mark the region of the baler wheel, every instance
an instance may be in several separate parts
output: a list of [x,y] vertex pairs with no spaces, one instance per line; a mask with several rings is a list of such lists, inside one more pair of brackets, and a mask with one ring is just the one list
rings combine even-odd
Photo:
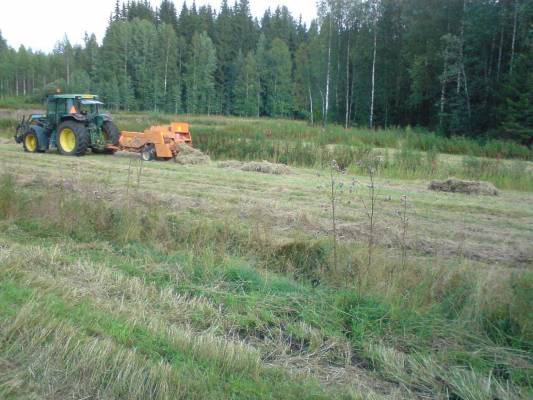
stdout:
[[153,144],[146,144],[143,148],[141,155],[142,159],[145,161],[151,161],[155,159],[156,157],[156,153],[155,148]]

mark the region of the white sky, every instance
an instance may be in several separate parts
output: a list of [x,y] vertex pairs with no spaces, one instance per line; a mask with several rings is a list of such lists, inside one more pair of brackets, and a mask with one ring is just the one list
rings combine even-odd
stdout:
[[[22,44],[28,48],[49,52],[53,49],[55,43],[63,38],[66,32],[72,44],[82,44],[85,32],[96,34],[97,40],[101,43],[110,15],[114,8],[115,0],[0,0],[0,29],[9,46],[17,48]],[[296,20],[301,15],[304,22],[308,24],[316,15],[316,9],[315,0],[250,0],[252,15],[260,19],[266,9],[270,7],[272,11],[279,5],[286,5]],[[197,7],[207,4],[218,10],[222,0],[196,0]],[[182,7],[183,0],[173,0],[179,13]],[[161,0],[150,0],[153,5],[159,5]],[[228,4],[232,6],[235,0],[228,0]],[[188,6],[192,5],[192,0],[187,0]]]

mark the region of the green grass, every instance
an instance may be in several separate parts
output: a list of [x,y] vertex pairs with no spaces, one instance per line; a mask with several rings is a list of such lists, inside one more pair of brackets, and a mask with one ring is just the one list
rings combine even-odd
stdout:
[[[299,356],[309,357],[308,367],[320,371],[321,364],[345,368],[364,364],[370,379],[383,379],[383,386],[406,387],[406,399],[417,394],[440,395],[451,393],[462,398],[499,396],[508,397],[521,390],[525,394],[533,385],[530,366],[531,327],[509,318],[522,315],[524,324],[531,324],[527,312],[532,303],[533,277],[529,274],[514,275],[509,283],[513,303],[498,303],[481,311],[494,314],[472,314],[468,303],[479,302],[476,275],[457,269],[455,282],[441,282],[440,294],[430,300],[429,280],[439,277],[421,275],[412,287],[404,283],[415,299],[376,297],[370,287],[359,292],[347,284],[336,286],[333,276],[323,275],[324,284],[314,289],[305,274],[287,274],[286,264],[297,270],[304,255],[319,263],[329,262],[327,245],[318,242],[310,247],[299,245],[279,248],[265,240],[253,247],[247,227],[184,214],[170,218],[164,207],[153,201],[149,212],[133,197],[129,209],[117,209],[104,201],[46,188],[25,188],[8,176],[3,176],[0,188],[0,242],[6,250],[1,271],[0,314],[4,327],[16,326],[17,320],[24,319],[24,308],[39,309],[38,317],[27,320],[35,330],[68,331],[72,340],[90,352],[110,341],[114,352],[129,352],[155,368],[153,396],[164,398],[163,380],[158,378],[164,365],[178,379],[180,398],[301,398],[357,397],[359,393],[348,379],[336,387],[320,386],[321,372],[303,378],[297,367]],[[0,355],[11,356],[16,348],[20,358],[45,357],[50,369],[66,368],[66,361],[56,360],[46,352],[51,335],[34,338],[35,332],[0,328]],[[146,392],[129,393],[118,376],[124,363],[109,367],[99,381],[114,376],[108,392],[137,398]],[[57,214],[41,213],[46,204],[60,204]],[[65,356],[72,363],[82,356],[67,346]],[[27,353],[22,344],[31,341],[34,354]],[[90,386],[80,374],[81,385],[90,393]],[[36,200],[41,207],[27,207]],[[45,370],[42,379],[52,379]]]
[[[116,122],[124,129],[141,131],[151,124],[167,123],[177,118],[191,122],[194,145],[215,159],[263,160],[302,167],[324,168],[334,159],[343,167],[354,173],[365,174],[368,166],[379,160],[378,175],[387,178],[416,179],[444,179],[451,176],[468,179],[486,180],[503,189],[533,190],[533,173],[530,164],[524,161],[533,159],[531,149],[512,142],[496,141],[479,142],[464,138],[447,138],[419,129],[370,130],[357,128],[345,129],[337,126],[312,127],[301,121],[191,116],[174,117],[169,115],[153,114],[140,118],[138,114],[116,114]],[[463,156],[462,160],[450,161],[448,154]],[[515,161],[501,161],[507,158]]]
[[[263,160],[301,167],[324,168],[334,159],[343,167],[354,173],[365,174],[369,165],[374,165],[378,159],[378,175],[387,178],[414,179],[444,179],[452,176],[468,179],[484,180],[494,183],[498,188],[533,191],[533,169],[527,161],[533,158],[532,150],[513,142],[496,140],[478,141],[462,137],[445,138],[422,129],[404,129],[372,130],[361,128],[346,129],[333,125],[326,127],[312,127],[303,121],[231,118],[216,116],[178,116],[150,113],[118,113],[113,117],[120,129],[141,131],[153,124],[162,124],[178,119],[190,122],[195,146],[216,159]],[[22,115],[23,111],[15,110],[0,118],[0,134],[9,138],[13,136],[18,120],[14,114]]]
[[28,97],[19,97],[13,96],[11,97],[5,97],[0,99],[0,108],[11,109],[42,109],[43,105],[35,101],[35,99]]
[[[107,337],[121,347],[133,349],[147,359],[157,362],[167,363],[181,376],[188,377],[189,395],[197,398],[218,396],[229,397],[264,397],[272,395],[276,397],[297,398],[297,393],[305,398],[321,398],[319,388],[311,385],[301,386],[296,381],[288,385],[286,381],[276,382],[283,377],[276,370],[268,370],[258,373],[257,362],[252,358],[246,363],[239,363],[222,358],[217,359],[212,355],[206,355],[199,352],[187,342],[183,342],[162,332],[158,332],[145,326],[132,324],[124,317],[112,315],[99,310],[88,300],[77,302],[72,299],[65,300],[53,291],[35,302],[35,306],[51,319],[65,320],[78,329],[82,335]],[[30,289],[17,286],[11,281],[4,281],[2,285],[2,301],[12,306],[26,297],[28,299],[32,293]],[[203,380],[201,385],[192,381],[193,377]]]
[[[267,160],[291,164],[293,174],[278,176],[208,166],[182,166],[160,162],[141,165],[129,157],[94,156],[71,158],[48,154],[26,154],[16,145],[0,146],[0,166],[10,174],[0,174],[0,397],[11,398],[200,398],[408,398],[425,397],[474,399],[525,398],[533,396],[533,318],[533,274],[531,270],[531,194],[533,181],[529,150],[502,142],[477,143],[463,138],[448,139],[417,130],[370,131],[332,126],[325,131],[298,121],[121,113],[115,119],[122,129],[138,130],[175,119],[190,120],[195,144],[216,159]],[[504,190],[495,198],[428,192],[426,180],[451,176],[491,181]],[[325,168],[333,158],[347,170],[337,178],[346,186],[355,181],[356,192],[340,195],[338,207],[338,265],[333,269],[330,213]],[[360,200],[367,195],[367,167],[377,165],[378,198],[376,245],[372,266],[367,266],[367,220]],[[409,207],[408,257],[404,266],[399,262],[399,197],[407,195]],[[17,119],[11,115],[0,118],[0,133],[10,137]],[[126,184],[129,169],[136,178]]]

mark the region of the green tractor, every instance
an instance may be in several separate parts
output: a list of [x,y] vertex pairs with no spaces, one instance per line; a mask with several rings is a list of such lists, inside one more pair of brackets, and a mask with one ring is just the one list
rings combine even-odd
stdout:
[[116,146],[120,138],[120,132],[109,116],[100,112],[99,107],[104,104],[99,101],[97,95],[79,94],[57,94],[48,96],[47,101],[47,110],[46,115],[38,114],[32,114],[26,120],[25,116],[17,128],[15,139],[17,143],[22,143],[25,151],[34,153],[56,148],[62,155],[77,156],[84,155],[89,147],[95,153],[103,153],[112,152],[108,145]]

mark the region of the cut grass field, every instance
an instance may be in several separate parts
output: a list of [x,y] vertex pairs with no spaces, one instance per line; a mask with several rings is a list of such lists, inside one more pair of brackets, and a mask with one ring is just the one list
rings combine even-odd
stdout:
[[[319,163],[305,169],[293,162],[290,174],[274,175],[223,167],[215,161],[207,165],[180,165],[170,162],[141,163],[134,155],[70,157],[54,154],[28,154],[12,142],[0,145],[0,398],[214,398],[386,398],[515,399],[533,397],[533,247],[533,194],[524,186],[510,191],[500,184],[500,195],[495,197],[433,192],[426,189],[431,175],[387,172],[376,176],[375,243],[371,265],[367,263],[369,224],[362,201],[368,202],[368,177],[349,164],[345,174],[334,174],[339,190],[336,202],[337,264],[333,256],[329,171]],[[244,121],[224,118],[195,117],[191,132],[208,137],[207,126],[223,121],[220,136]],[[140,115],[119,115],[120,128],[141,129]],[[438,163],[463,166],[460,157],[439,155]],[[146,116],[143,127],[169,117]],[[212,151],[212,158],[248,158]],[[407,199],[406,218],[402,220],[402,199]]]
[[[0,393],[8,398],[42,397],[55,398],[91,396],[97,398],[385,398],[448,397],[465,399],[526,398],[532,394],[531,359],[532,252],[533,194],[505,190],[497,198],[428,192],[425,181],[378,179],[377,222],[378,243],[371,269],[365,265],[366,222],[357,196],[364,196],[368,178],[356,175],[358,195],[345,195],[339,202],[339,269],[332,272],[326,172],[294,168],[291,175],[268,175],[219,167],[215,164],[188,167],[164,162],[144,163],[141,170],[137,160],[127,155],[68,158],[53,154],[26,154],[18,145],[0,145],[0,165],[3,172],[0,194],[0,305],[0,364]],[[406,265],[399,264],[400,249],[398,211],[403,194],[409,198],[408,254]],[[356,283],[357,270],[365,272],[364,282]]]
[[[362,128],[352,128],[347,130],[333,124],[325,129],[319,126],[311,127],[306,122],[260,118],[233,118],[218,116],[176,116],[160,114],[118,113],[113,116],[120,129],[141,131],[152,125],[167,123],[177,119],[191,122],[196,147],[207,153],[214,159],[236,159],[245,161],[266,160],[300,167],[323,168],[333,159],[341,166],[356,174],[365,173],[369,164],[379,159],[379,176],[397,179],[443,179],[453,175],[460,178],[490,181],[500,188],[533,191],[533,163],[526,161],[533,159],[532,150],[512,142],[493,140],[481,142],[461,137],[447,138],[419,129],[391,129],[374,131]],[[29,110],[0,109],[0,136],[10,138],[19,120]]]

